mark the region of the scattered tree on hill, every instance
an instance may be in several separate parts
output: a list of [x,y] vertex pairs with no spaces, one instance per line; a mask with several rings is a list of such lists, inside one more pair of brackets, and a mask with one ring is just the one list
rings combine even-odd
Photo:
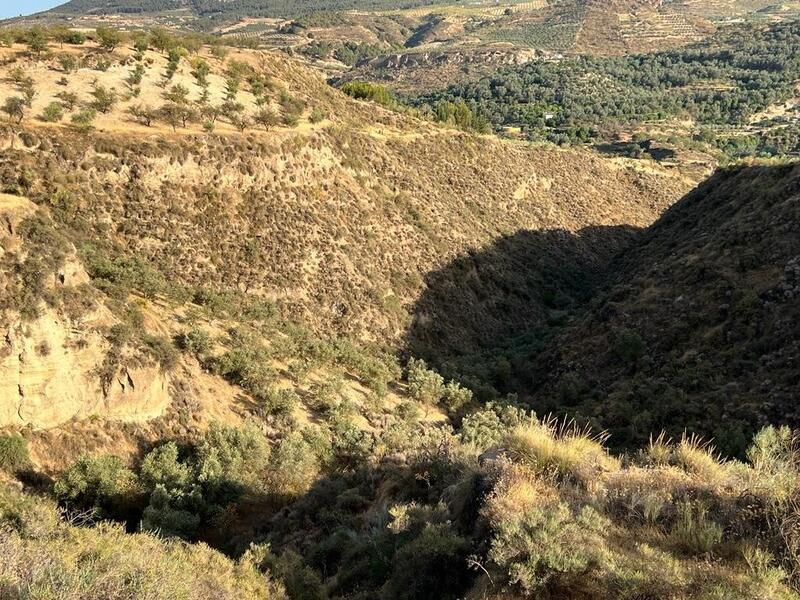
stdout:
[[250,122],[247,116],[243,114],[238,114],[231,117],[231,123],[235,128],[241,132],[243,132],[250,126]]
[[58,60],[59,64],[64,72],[68,74],[75,70],[77,67],[77,61],[75,57],[69,54],[64,53],[59,55]]
[[225,60],[230,51],[229,48],[224,46],[219,43],[215,43],[211,45],[210,51],[212,55],[216,58],[220,60]]
[[53,31],[53,38],[60,44],[63,49],[63,44],[77,45],[81,45],[85,43],[86,37],[82,32],[70,29],[66,27],[56,27]]
[[168,102],[159,109],[159,116],[172,127],[175,132],[179,126],[185,128],[189,122],[195,120],[197,116],[196,112],[190,107],[184,104],[180,104],[173,102]]
[[124,41],[125,37],[123,33],[115,29],[107,27],[98,27],[96,30],[96,35],[98,43],[102,49],[111,52]]
[[96,111],[92,108],[87,108],[72,115],[71,120],[73,126],[79,131],[84,133],[90,130],[96,117]]
[[240,87],[240,80],[234,77],[228,77],[226,80],[225,93],[225,97],[226,101],[235,101],[239,91]]
[[66,110],[71,112],[77,105],[79,100],[77,94],[67,91],[63,91],[58,93],[55,97],[62,101],[63,105]]
[[280,121],[277,114],[271,108],[263,108],[255,115],[254,119],[257,124],[262,126],[266,131],[278,125]]
[[134,36],[133,42],[133,46],[136,53],[136,59],[140,61],[143,57],[145,52],[149,49],[150,45],[150,39],[145,33],[139,33]]
[[41,118],[43,121],[53,123],[61,121],[63,117],[63,107],[61,103],[57,102],[52,102],[44,108]]
[[102,84],[95,83],[94,87],[91,93],[94,99],[91,104],[91,107],[98,112],[105,114],[109,112],[117,102],[118,98],[115,92],[106,88]]
[[136,121],[145,126],[150,127],[152,123],[158,116],[156,111],[148,105],[139,104],[128,107],[128,112]]
[[2,109],[8,116],[12,120],[19,124],[21,123],[25,115],[25,110],[27,105],[24,99],[17,97],[8,97],[3,105]]
[[192,75],[196,80],[198,85],[203,88],[207,88],[209,84],[208,79],[210,72],[210,66],[204,59],[197,57],[192,61]]
[[32,27],[27,33],[25,37],[25,41],[30,51],[38,56],[38,55],[47,50],[47,36],[44,30],[40,27]]
[[186,52],[181,48],[176,47],[169,50],[168,55],[168,62],[165,76],[167,80],[172,80],[179,67],[180,61]]
[[157,50],[161,52],[167,52],[175,47],[177,43],[174,36],[165,29],[161,27],[151,29],[150,36],[150,45]]
[[180,84],[177,84],[172,86],[169,90],[163,93],[162,96],[166,101],[181,105],[187,104],[188,102],[189,90],[184,86]]
[[22,94],[25,101],[27,107],[30,108],[36,95],[36,92],[33,79],[27,76],[19,86],[19,90]]

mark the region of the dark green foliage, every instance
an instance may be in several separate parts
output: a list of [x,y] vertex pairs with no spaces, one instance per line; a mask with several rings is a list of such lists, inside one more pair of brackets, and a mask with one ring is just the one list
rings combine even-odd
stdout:
[[461,100],[476,114],[487,117],[495,126],[511,125],[524,127],[531,137],[549,136],[551,140],[580,141],[580,128],[611,128],[618,123],[632,123],[688,115],[702,124],[743,124],[754,113],[793,94],[793,83],[800,73],[794,57],[800,50],[800,24],[786,23],[766,28],[755,26],[726,29],[715,39],[690,48],[649,54],[609,58],[582,57],[555,62],[532,62],[524,66],[505,69],[492,76],[476,82],[456,85],[445,91],[422,97],[416,103],[436,107],[438,102]]
[[481,133],[490,133],[490,127],[489,122],[483,117],[476,115],[461,99],[454,102],[450,102],[444,101],[437,104],[434,111],[435,119],[440,122],[450,124],[462,129],[475,131]]
[[27,440],[18,434],[4,434],[0,436],[0,471],[12,474],[16,473],[30,466],[30,460],[27,443]]
[[24,117],[27,106],[23,98],[16,97],[10,97],[5,100],[2,109],[10,119],[19,124],[21,123]]
[[389,600],[454,600],[461,597],[462,592],[472,579],[465,567],[470,547],[469,541],[455,533],[448,524],[427,524],[415,539],[401,547],[394,557],[392,574],[382,590],[382,598]]
[[48,280],[54,282],[58,271],[63,265],[70,250],[69,241],[56,227],[52,221],[41,213],[37,213],[23,220],[18,229],[19,234],[23,238],[27,252],[23,261],[15,265],[13,269],[15,283],[0,304],[10,309],[19,311],[25,319],[35,318],[39,313],[40,305],[43,300],[52,305],[57,304],[57,299],[48,285]]
[[54,492],[68,508],[84,510],[94,508],[100,511],[101,515],[112,518],[125,520],[131,516],[132,512],[140,502],[141,489],[135,473],[129,469],[121,459],[115,456],[104,456],[96,457],[82,456],[76,463],[61,475],[54,485]]
[[366,82],[347,82],[340,90],[346,94],[357,99],[369,100],[388,107],[394,107],[397,103],[395,97],[388,89],[383,86]]
[[[355,10],[387,10],[398,7],[394,0],[335,0],[334,2],[318,0],[283,2],[275,0],[191,0],[190,7],[197,15],[210,19],[221,18],[227,20],[238,17],[288,17],[306,15],[316,12]],[[74,14],[137,14],[176,10],[185,6],[186,2],[179,0],[71,0],[53,11]],[[408,0],[403,3],[403,7],[425,6],[431,4],[445,4],[445,0]]]
[[646,348],[645,342],[637,332],[626,329],[622,329],[616,335],[614,340],[613,351],[620,360],[627,364],[634,364],[644,355]]
[[112,51],[125,40],[125,36],[121,31],[107,27],[98,27],[95,33],[98,43],[103,50]]
[[209,333],[203,329],[196,327],[177,335],[175,341],[178,347],[182,350],[189,352],[199,358],[205,356],[211,349],[213,345],[213,341]]
[[270,350],[253,333],[242,330],[232,331],[231,340],[231,349],[223,355],[213,360],[213,367],[216,372],[248,391],[258,400],[264,402],[269,398],[278,374],[269,364],[272,357]]
[[213,423],[197,450],[197,460],[198,478],[212,498],[219,500],[230,497],[236,497],[248,488],[256,490],[264,477],[269,464],[270,447],[266,437],[251,424],[238,428]]

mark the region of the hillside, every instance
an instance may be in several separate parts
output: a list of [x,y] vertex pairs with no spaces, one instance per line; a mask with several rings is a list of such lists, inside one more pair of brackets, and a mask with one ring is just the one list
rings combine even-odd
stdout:
[[[205,327],[222,332],[244,317],[229,306],[258,304],[270,330],[277,327],[291,338],[304,335],[280,323],[297,323],[323,337],[341,336],[395,350],[412,318],[410,312],[426,286],[423,275],[520,228],[551,233],[519,245],[522,254],[558,252],[561,234],[603,226],[602,247],[580,243],[569,256],[586,280],[634,237],[632,228],[645,226],[691,186],[691,178],[644,161],[606,160],[590,153],[528,147],[461,132],[353,100],[325,85],[318,74],[271,53],[238,52],[222,59],[209,54],[179,61],[168,81],[169,60],[151,49],[136,57],[127,48],[101,53],[89,45],[38,58],[17,47],[3,50],[9,77],[0,87],[0,103],[30,88],[34,96],[18,127],[15,117],[5,128],[5,157],[0,169],[7,223],[4,320],[7,341],[2,407],[3,425],[50,427],[94,416],[138,422],[159,417],[165,421],[142,428],[141,435],[151,440],[165,430],[188,432],[173,416],[188,409],[202,425],[209,415],[238,423],[247,410],[232,408],[236,390],[212,377],[191,360],[175,360],[171,338],[185,332],[202,304]],[[512,262],[498,280],[487,280],[476,293],[493,298],[513,284],[517,295],[502,304],[463,315],[451,334],[489,336],[499,327],[530,326],[547,313],[537,288],[548,264],[544,262],[540,277],[516,281]],[[224,106],[235,68],[245,73],[234,95],[239,109],[217,113],[211,133],[197,115],[209,107]],[[164,122],[164,107],[174,106],[195,114],[185,124]],[[98,444],[133,445],[112,431],[98,438]],[[210,69],[203,86],[191,74],[201,63]],[[274,116],[267,129],[253,122],[264,109]],[[98,111],[98,90],[113,98],[105,112]],[[62,115],[54,122],[42,116],[55,101]],[[566,282],[561,291],[578,299],[585,292]],[[18,261],[44,271],[31,280]],[[425,318],[452,325],[449,316],[432,313]],[[93,116],[88,125],[73,118],[88,112]],[[64,56],[75,62],[74,70],[64,72]],[[56,256],[47,255],[54,243],[61,249]],[[148,127],[140,114],[154,114]],[[284,361],[296,362],[290,348]]]
[[795,402],[798,384],[796,363],[800,357],[800,331],[798,327],[798,264],[800,260],[798,167],[788,165],[732,168],[718,173],[664,214],[612,268],[614,284],[593,300],[589,314],[566,331],[534,368],[541,389],[534,394],[535,404],[586,414],[596,424],[610,429],[617,445],[646,440],[652,431],[664,430],[677,437],[684,429],[714,437],[718,446],[730,453],[741,453],[752,432],[766,423],[798,424]]
[[[790,401],[796,382],[797,167],[751,167],[719,172],[693,192],[706,167],[507,140],[474,132],[481,123],[465,105],[440,105],[431,113],[402,106],[385,89],[367,84],[336,90],[319,71],[283,53],[238,49],[160,30],[128,36],[103,28],[84,36],[65,30],[12,32],[0,52],[0,550],[0,597],[247,598],[306,600],[607,599],[797,599],[799,456]],[[721,423],[720,448],[742,460],[724,458],[695,435]],[[765,389],[775,390],[774,406],[755,404]],[[584,421],[611,428],[612,437],[583,428]],[[544,417],[550,410],[579,420]]]

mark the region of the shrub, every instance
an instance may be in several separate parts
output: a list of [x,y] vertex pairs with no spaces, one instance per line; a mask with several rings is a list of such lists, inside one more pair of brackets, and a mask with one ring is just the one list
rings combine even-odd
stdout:
[[10,119],[14,120],[17,124],[21,123],[25,115],[26,103],[24,99],[17,97],[8,97],[5,101],[2,107],[3,112],[7,114]]
[[0,435],[0,471],[13,474],[21,471],[29,467],[31,463],[28,449],[27,440],[18,434],[8,434],[4,435]]
[[179,355],[175,347],[170,339],[164,336],[147,334],[143,334],[141,337],[144,349],[153,357],[163,370],[168,371],[174,368],[178,361]]
[[639,359],[643,357],[646,350],[646,346],[644,341],[638,333],[629,329],[623,329],[618,332],[613,341],[612,349],[615,355],[623,362],[627,364],[635,364]]
[[262,402],[268,397],[277,378],[277,373],[270,365],[271,355],[268,349],[254,336],[245,332],[234,332],[231,339],[232,349],[213,361],[216,372],[235,384],[240,386],[253,395],[257,401]]
[[60,99],[66,111],[72,111],[77,105],[79,100],[77,94],[71,92],[63,91],[56,94],[56,98]]
[[425,404],[432,405],[437,403],[444,396],[445,390],[444,380],[439,374],[432,370],[428,369],[426,363],[422,360],[418,360],[411,358],[408,363],[407,370],[408,391],[411,397]]
[[347,83],[341,87],[341,91],[350,96],[357,99],[369,100],[388,107],[392,107],[396,105],[396,100],[391,92],[383,86],[365,82],[360,82],[356,81]]
[[85,509],[95,508],[113,518],[127,518],[131,512],[131,506],[136,504],[141,491],[136,476],[121,459],[115,456],[90,457],[83,455],[56,480],[54,487],[54,491],[61,501]]
[[456,381],[450,381],[444,388],[442,403],[448,411],[454,413],[461,410],[472,401],[473,396],[472,391],[461,386]]
[[676,546],[682,551],[692,555],[709,553],[721,541],[723,530],[718,524],[709,519],[707,508],[701,504],[694,504],[688,500],[681,502],[678,506],[678,517],[671,531],[671,537]]
[[107,27],[98,27],[96,30],[96,35],[98,43],[102,49],[109,51],[113,51],[116,47],[124,41],[125,37],[123,33],[118,30]]
[[96,111],[93,109],[84,109],[72,115],[71,120],[72,123],[75,128],[82,132],[86,132],[90,130],[92,126],[92,124],[96,117]]
[[213,494],[217,496],[239,495],[247,490],[256,491],[260,489],[269,465],[270,447],[267,438],[252,423],[238,427],[227,426],[215,422],[210,427],[197,449],[198,479]]
[[272,110],[268,108],[263,108],[255,115],[254,119],[255,123],[262,126],[266,131],[278,125],[280,121],[277,114]]
[[463,443],[472,445],[480,449],[485,449],[501,443],[510,429],[513,429],[529,418],[535,418],[534,414],[529,417],[523,410],[506,403],[493,403],[489,402],[485,408],[468,415],[463,419],[460,432],[460,438]]
[[0,487],[0,596],[7,598],[33,597],[46,598],[83,598],[173,600],[180,598],[203,600],[242,598],[257,600],[287,600],[283,587],[273,582],[267,572],[258,573],[249,557],[236,562],[203,544],[190,545],[148,534],[130,534],[118,525],[102,523],[94,527],[75,527],[60,520],[55,506],[43,499],[24,496],[18,492]]
[[210,335],[206,330],[195,327],[177,335],[175,341],[178,347],[182,350],[189,352],[200,359],[209,352],[210,352],[213,346],[213,341]]
[[565,585],[585,575],[601,559],[603,543],[600,534],[610,524],[590,506],[585,506],[575,515],[566,503],[558,501],[546,501],[531,505],[519,518],[505,519],[496,524],[496,532],[491,544],[489,558],[500,567],[510,582],[519,585],[529,594],[536,596],[555,582]]
[[273,490],[279,493],[289,495],[298,495],[308,490],[320,472],[320,463],[312,448],[300,432],[290,432],[280,442],[272,458],[269,481]]
[[184,502],[184,493],[177,490],[168,490],[165,486],[158,484],[151,494],[148,506],[143,510],[141,526],[143,531],[151,531],[168,536],[175,536],[190,539],[194,538],[197,534],[201,519],[200,515],[193,511],[180,507]]
[[168,489],[186,489],[192,481],[192,473],[189,466],[179,461],[178,456],[178,446],[173,442],[169,442],[156,448],[148,453],[143,460],[140,469],[139,474],[142,485],[149,491],[155,490],[156,486],[161,485]]
[[68,74],[75,70],[77,67],[77,62],[74,56],[70,54],[61,54],[58,58],[59,65],[64,72]]
[[470,546],[469,541],[459,535],[447,524],[428,524],[415,539],[402,546],[392,559],[392,574],[382,590],[381,597],[387,600],[403,600],[430,599],[453,600],[461,598],[472,577],[467,567],[466,561]]
[[316,124],[321,122],[326,119],[326,114],[320,107],[315,107],[311,112],[309,116],[309,120],[312,124]]
[[128,108],[128,113],[139,123],[148,127],[151,126],[158,116],[158,112],[151,107],[143,104],[139,104],[137,105],[133,105]]
[[57,102],[52,102],[45,107],[42,114],[41,118],[43,121],[53,123],[61,121],[63,117],[63,108],[61,104]]
[[91,104],[91,108],[99,112],[104,114],[109,112],[117,102],[118,99],[116,93],[112,90],[110,90],[99,84],[95,84],[91,94],[94,99]]
[[291,416],[300,402],[300,398],[296,392],[290,389],[284,388],[278,388],[273,386],[268,390],[266,394],[262,399],[262,407],[267,415],[271,415],[283,417]]

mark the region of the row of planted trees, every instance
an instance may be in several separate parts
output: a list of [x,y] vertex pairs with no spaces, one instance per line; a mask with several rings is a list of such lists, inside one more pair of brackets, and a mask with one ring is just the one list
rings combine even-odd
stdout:
[[[95,80],[90,93],[92,100],[81,104],[77,95],[67,89],[55,94],[55,100],[46,105],[39,116],[40,120],[53,123],[62,121],[68,112],[73,125],[79,129],[89,129],[97,114],[108,114],[120,101],[126,102],[139,97],[146,72],[154,63],[154,58],[145,56],[147,51],[154,50],[166,54],[166,67],[157,85],[165,90],[161,95],[164,104],[157,106],[141,102],[128,106],[126,112],[135,122],[149,127],[160,121],[175,129],[199,122],[205,131],[212,132],[220,120],[225,120],[241,132],[256,125],[268,129],[281,125],[294,127],[307,106],[270,77],[257,72],[250,64],[230,58],[225,65],[223,99],[215,104],[211,100],[212,65],[198,53],[204,45],[210,42],[210,55],[223,63],[229,50],[215,39],[197,35],[179,36],[162,29],[129,33],[101,27],[90,36],[104,50],[110,54],[123,43],[132,43],[133,54],[119,62],[133,66],[124,80],[125,93],[121,94]],[[6,44],[25,43],[31,55],[50,60],[52,68],[64,73],[57,83],[68,89],[71,74],[81,68],[92,68],[106,72],[112,64],[110,59],[92,55],[76,56],[74,52],[51,52],[50,43],[81,45],[89,38],[83,33],[61,28],[45,29],[37,27],[31,29],[6,32],[1,41]],[[11,71],[10,79],[19,95],[7,98],[1,109],[13,123],[20,124],[32,109],[37,92],[34,80],[20,66]],[[184,62],[188,63],[191,75],[200,91],[196,99],[183,83],[171,83]],[[254,108],[250,110],[238,99],[245,83],[253,97]],[[311,111],[309,118],[313,122],[320,122],[326,115],[318,108]]]

